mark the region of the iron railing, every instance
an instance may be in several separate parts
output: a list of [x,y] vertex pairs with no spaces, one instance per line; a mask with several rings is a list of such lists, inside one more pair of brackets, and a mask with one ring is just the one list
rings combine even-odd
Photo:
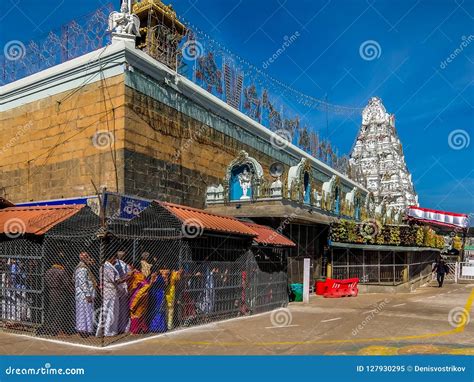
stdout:
[[344,265],[334,265],[332,268],[332,277],[336,279],[359,278],[361,284],[395,285],[399,285],[404,283],[422,278],[428,276],[432,270],[433,261],[426,261],[424,262],[405,264],[368,264],[352,265],[348,264]]

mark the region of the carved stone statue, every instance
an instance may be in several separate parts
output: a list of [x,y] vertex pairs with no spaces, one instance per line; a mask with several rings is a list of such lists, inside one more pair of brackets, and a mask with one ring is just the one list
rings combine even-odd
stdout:
[[123,35],[140,36],[139,27],[140,29],[140,21],[137,15],[131,14],[126,0],[123,0],[121,7],[120,12],[114,11],[109,15],[108,22],[108,31],[114,31],[116,34]]
[[242,191],[242,195],[239,200],[246,200],[251,198],[247,195],[248,191],[248,190],[251,186],[251,181],[252,177],[250,172],[245,168],[238,176],[239,181]]
[[279,175],[275,181],[271,183],[270,187],[271,197],[281,197],[282,195],[282,184]]

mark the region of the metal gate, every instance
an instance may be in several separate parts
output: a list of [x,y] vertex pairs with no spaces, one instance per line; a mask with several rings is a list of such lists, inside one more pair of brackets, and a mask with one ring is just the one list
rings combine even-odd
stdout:
[[[445,263],[449,270],[447,274],[445,274],[444,282],[448,282],[457,283],[460,281],[465,281],[474,280],[474,262],[454,262],[450,263]],[[437,276],[435,272],[432,275],[432,280],[436,281]]]
[[472,261],[470,262],[464,262],[458,263],[458,269],[459,273],[458,278],[460,280],[474,280],[474,262]]

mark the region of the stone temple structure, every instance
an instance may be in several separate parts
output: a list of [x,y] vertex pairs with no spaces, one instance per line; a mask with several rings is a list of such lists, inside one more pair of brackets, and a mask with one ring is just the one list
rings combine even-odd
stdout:
[[350,158],[351,175],[373,193],[375,203],[380,210],[399,210],[411,205],[418,205],[418,197],[414,189],[411,175],[408,171],[401,143],[395,128],[395,117],[387,112],[380,98],[372,97],[362,113],[362,124],[355,142]]

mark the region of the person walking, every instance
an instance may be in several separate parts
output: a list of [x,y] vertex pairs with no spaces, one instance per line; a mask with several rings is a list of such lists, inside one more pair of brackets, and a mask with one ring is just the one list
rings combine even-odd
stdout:
[[433,269],[433,273],[436,272],[437,274],[437,279],[439,286],[437,287],[441,288],[443,285],[445,274],[448,273],[448,268],[443,259],[439,258]]

